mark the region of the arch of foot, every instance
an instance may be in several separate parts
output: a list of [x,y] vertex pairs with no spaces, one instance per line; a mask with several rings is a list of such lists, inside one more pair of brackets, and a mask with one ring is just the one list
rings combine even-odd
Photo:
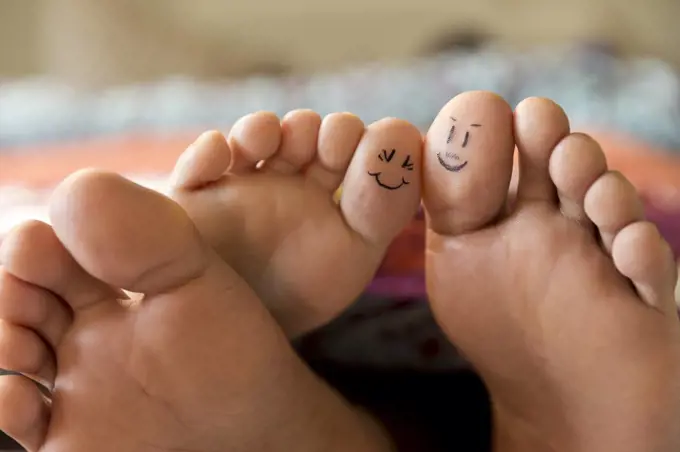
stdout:
[[423,201],[431,231],[445,235],[453,235],[475,230],[494,220],[505,205],[511,177],[515,144],[513,133],[513,111],[509,104],[501,97],[493,93],[482,91],[471,91],[456,96],[442,108],[428,131],[423,159]]

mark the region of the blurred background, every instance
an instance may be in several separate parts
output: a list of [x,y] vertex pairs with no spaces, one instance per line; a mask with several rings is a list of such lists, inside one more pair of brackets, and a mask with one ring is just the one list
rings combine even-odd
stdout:
[[680,251],[678,212],[680,201],[680,87],[680,26],[680,3],[676,0],[477,0],[468,2],[460,0],[346,0],[339,2],[288,0],[267,3],[250,0],[30,0],[0,0],[0,216],[0,237],[10,226],[28,217],[44,217],[44,196],[57,181],[82,166],[98,166],[122,172],[140,182],[161,189],[176,157],[197,132],[210,127],[226,131],[238,117],[255,110],[271,110],[281,115],[294,108],[312,108],[324,114],[336,111],[352,111],[368,122],[387,116],[403,117],[425,130],[440,107],[453,95],[470,88],[495,90],[513,104],[528,96],[548,96],[559,102],[570,115],[574,129],[591,132],[601,140],[613,166],[627,173],[647,199],[652,213],[675,246]]
[[[649,214],[680,254],[680,26],[680,3],[676,0],[478,0],[466,2],[461,0],[346,0],[339,2],[288,0],[267,3],[250,0],[0,0],[0,238],[15,224],[29,218],[46,219],[45,204],[51,188],[74,169],[93,166],[118,171],[142,184],[164,191],[166,177],[178,155],[198,132],[210,127],[226,131],[238,117],[256,110],[270,110],[282,115],[294,108],[312,108],[323,114],[350,110],[369,122],[391,115],[412,121],[424,131],[444,102],[464,90],[487,89],[500,93],[513,105],[528,96],[549,96],[561,104],[569,114],[574,130],[590,132],[600,140],[613,168],[621,170],[635,183],[646,201]],[[422,263],[407,239],[394,245],[386,266],[390,272],[416,273]],[[422,285],[414,284],[409,292],[422,293]],[[390,292],[394,279],[380,289]]]
[[[46,220],[45,205],[52,186],[75,169],[94,166],[118,171],[140,183],[161,190],[177,156],[198,132],[210,127],[226,131],[237,118],[254,110],[271,110],[281,115],[294,108],[313,108],[322,114],[350,110],[368,122],[387,116],[403,117],[425,130],[441,106],[462,90],[486,89],[498,92],[514,105],[527,96],[548,96],[559,102],[571,117],[574,130],[590,132],[601,141],[612,167],[621,170],[635,183],[646,201],[649,214],[680,254],[680,2],[676,0],[419,0],[345,0],[338,2],[303,0],[258,1],[254,0],[0,0],[0,238],[15,224],[31,217]],[[416,222],[393,247],[372,289],[381,296],[422,296],[422,221]],[[407,350],[390,351],[377,346],[369,352],[356,338],[367,339],[377,333],[370,326],[348,339],[345,327],[316,340],[314,350],[339,361],[446,367],[449,359]]]
[[3,55],[1,71],[3,75],[50,74],[86,87],[154,80],[174,73],[212,79],[248,75],[255,71],[308,73],[321,70],[330,71],[355,63],[402,60],[439,50],[449,44],[481,44],[492,41],[518,49],[529,49],[539,45],[590,43],[615,49],[627,56],[655,57],[680,65],[677,47],[680,35],[676,22],[680,6],[675,0],[631,0],[626,3],[614,0],[491,0],[477,1],[347,0],[340,2],[293,0],[277,2],[198,0],[190,2],[179,0],[97,0],[2,0],[2,18],[0,22]]

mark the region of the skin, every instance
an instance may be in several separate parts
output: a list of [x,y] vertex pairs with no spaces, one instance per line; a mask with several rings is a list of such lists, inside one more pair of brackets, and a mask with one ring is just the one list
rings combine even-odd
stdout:
[[[504,203],[510,181],[510,174],[507,169],[511,166],[514,148],[512,110],[505,100],[495,94],[483,92],[468,92],[455,97],[442,108],[427,133],[423,161],[423,190],[424,204],[430,215],[430,227],[434,230],[453,229],[457,232],[464,232],[487,224],[497,216]],[[449,208],[452,204],[456,206],[455,211]]]
[[[205,244],[182,208],[168,198],[112,174],[86,170],[69,177],[55,192],[49,209],[53,227],[36,221],[23,224],[7,235],[0,248],[0,365],[30,375],[41,374],[51,391],[49,405],[27,376],[0,377],[0,428],[20,442],[29,452],[166,452],[188,450],[197,452],[336,451],[389,452],[392,447],[379,425],[357,410],[313,374],[298,357],[283,332],[246,282]],[[145,295],[128,300],[118,287]],[[100,209],[102,196],[107,200],[107,209]]]
[[[25,376],[0,379],[0,426],[33,452],[201,450],[309,450],[386,450],[390,447],[379,426],[355,411],[302,365],[269,311],[214,244],[205,242],[184,210],[166,198],[108,173],[84,172],[71,177],[56,192],[50,207],[53,227],[37,222],[22,225],[0,247],[0,364],[37,378],[53,389],[53,403],[48,405]],[[430,147],[428,191],[427,286],[435,315],[447,334],[480,371],[493,397],[495,452],[603,452],[666,452],[680,449],[680,328],[672,295],[677,276],[668,245],[643,217],[636,191],[624,177],[607,170],[603,152],[590,137],[571,133],[561,108],[544,99],[529,99],[516,108],[512,130],[491,138],[473,154],[467,153],[476,142],[472,132],[457,143],[448,123],[439,139],[458,146],[443,157],[469,163],[453,172],[441,165],[435,147]],[[237,195],[266,204],[268,199],[287,200],[285,187],[312,184],[332,192],[332,173],[301,179],[296,167],[303,159],[284,144],[256,179],[242,158],[254,148],[233,146],[231,154],[216,146],[195,145],[178,176],[179,185],[197,188],[215,181],[220,202]],[[370,239],[370,228],[393,227],[387,210],[375,212],[377,204],[412,199],[394,197],[418,182],[390,191],[379,185],[373,173],[389,176],[389,184],[409,176],[406,167],[393,166],[403,140],[386,131],[374,134],[384,146],[360,145],[344,178],[351,196],[343,197],[342,214],[355,233]],[[492,157],[499,141],[516,139],[520,169],[516,204],[506,209],[506,193],[495,198],[497,186],[478,186],[478,180],[496,172],[504,186],[512,171],[511,159],[503,170]],[[508,106],[489,93],[467,93],[461,98],[481,130],[496,115],[502,119]],[[241,190],[258,186],[259,180],[278,181],[285,195]],[[215,161],[227,166],[237,170],[221,181]],[[118,287],[145,294],[144,298],[127,299]],[[390,162],[381,161],[382,150],[398,149]],[[276,220],[256,208],[251,211],[257,219]],[[228,366],[214,356],[225,356],[238,365]],[[372,214],[385,218],[381,224],[364,218]],[[427,137],[431,144],[438,139],[433,127]],[[266,223],[270,231],[291,230]],[[255,134],[265,145],[271,136]],[[446,124],[450,111],[435,121]]]
[[[172,196],[186,211],[205,239],[254,289],[289,337],[296,337],[330,321],[354,301],[373,277],[394,237],[411,221],[420,204],[422,137],[417,128],[402,119],[386,118],[365,127],[356,116],[345,113],[332,114],[322,120],[315,112],[300,110],[289,113],[281,121],[271,113],[256,113],[242,118],[226,138],[219,132],[207,132],[182,155],[175,170]],[[333,196],[341,182],[343,186],[342,198],[338,203]]]
[[[376,182],[379,186],[388,190],[396,190],[411,183],[407,178],[412,174],[408,173],[414,171],[415,167],[411,155],[407,153],[405,159],[401,154],[397,154],[397,150],[393,149],[389,152],[383,149],[378,154],[378,160],[385,165],[376,165],[378,168],[368,170],[367,174],[375,179]],[[394,180],[394,183],[385,182],[385,180]]]
[[[492,395],[495,452],[598,452],[611,449],[620,452],[668,452],[680,449],[680,326],[673,296],[677,274],[670,249],[653,224],[646,222],[636,190],[621,174],[607,170],[606,159],[598,144],[587,135],[570,133],[568,120],[559,106],[546,99],[530,98],[517,105],[510,128],[507,104],[491,93],[476,92],[460,95],[444,108],[430,130],[425,155],[425,200],[428,222],[426,260],[428,294],[436,317],[445,332],[480,373]],[[467,149],[475,144],[473,131],[468,146],[446,143],[453,113],[460,122],[487,124],[496,120],[502,127],[481,138],[474,154]],[[454,152],[469,163],[459,172],[448,171],[439,164],[436,153]],[[508,205],[508,183],[513,169],[511,157],[515,139],[520,159],[515,201]]]

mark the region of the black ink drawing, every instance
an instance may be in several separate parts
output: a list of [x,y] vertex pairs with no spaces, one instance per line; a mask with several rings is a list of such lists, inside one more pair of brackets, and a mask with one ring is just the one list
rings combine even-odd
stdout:
[[[448,171],[453,172],[460,172],[468,163],[468,161],[456,165],[448,163],[442,156],[441,153],[437,153],[437,157],[440,164],[443,167]],[[445,143],[450,144],[454,136],[456,128],[456,124],[452,124]],[[466,148],[470,141],[470,132],[466,130],[461,146],[462,148]],[[460,160],[458,154],[446,152],[446,158],[450,157],[456,160]],[[470,127],[481,127],[481,124],[473,123],[475,124],[470,124]],[[451,117],[450,118],[453,122],[457,122],[457,118]]]
[[[369,170],[368,175],[374,178],[379,186],[386,189],[391,190],[395,190],[400,188],[405,185],[409,185],[411,183],[403,178],[402,176],[400,184],[394,186],[386,184],[381,181],[380,177],[382,174],[382,172],[370,172]],[[383,149],[378,156],[378,160],[388,163],[392,161],[396,154],[396,149],[392,149],[388,154],[388,151]],[[406,158],[400,167],[408,171],[414,171],[414,165],[411,161],[409,154]]]
[[441,153],[437,153],[437,157],[440,164],[443,167],[448,171],[453,172],[458,172],[462,170],[463,168],[467,166],[468,162],[469,161],[465,161],[464,163],[457,165],[453,165],[449,164],[442,158]]

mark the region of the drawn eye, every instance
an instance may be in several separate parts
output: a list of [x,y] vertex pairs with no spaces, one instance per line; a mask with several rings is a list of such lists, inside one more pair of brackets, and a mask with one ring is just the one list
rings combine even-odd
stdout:
[[462,142],[462,147],[466,147],[469,141],[469,135],[470,137],[469,131],[466,131],[466,132],[463,143]]
[[409,171],[411,171],[415,168],[414,167],[413,163],[410,162],[410,156],[409,154],[404,162],[403,161],[402,167]]
[[387,150],[383,149],[381,153],[378,157],[381,161],[385,161],[390,162],[394,156],[396,152],[396,149],[392,149],[390,153],[388,154]]
[[455,130],[455,125],[452,125],[446,141],[447,144],[450,143],[453,137]]

